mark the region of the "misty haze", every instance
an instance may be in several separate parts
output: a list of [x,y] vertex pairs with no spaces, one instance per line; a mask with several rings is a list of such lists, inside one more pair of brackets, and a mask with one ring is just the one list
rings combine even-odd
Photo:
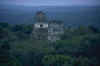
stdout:
[[34,7],[36,6],[31,7],[33,6],[9,6],[11,5],[8,6],[0,7],[0,22],[7,22],[11,24],[30,24],[34,23],[34,14],[38,11],[44,11],[47,15],[49,19],[50,21],[50,19],[59,20],[63,21],[66,25],[72,24],[73,25],[81,25],[79,24],[84,25],[90,25],[99,26],[100,22],[100,18],[99,20],[100,14],[100,7],[98,6],[59,6],[61,7],[57,6],[59,7],[55,6],[54,7],[52,6],[40,6],[40,7],[38,6]]
[[0,66],[100,66],[100,1],[98,0],[0,0]]

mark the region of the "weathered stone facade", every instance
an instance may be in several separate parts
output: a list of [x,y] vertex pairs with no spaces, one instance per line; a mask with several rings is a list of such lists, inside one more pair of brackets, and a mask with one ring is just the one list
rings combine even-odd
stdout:
[[61,36],[64,32],[64,24],[62,22],[58,21],[51,21],[49,22],[48,33],[48,40],[53,41],[53,42],[57,40],[60,40],[61,38]]
[[41,12],[37,12],[35,18],[36,21],[34,25],[32,34],[32,38],[36,40],[47,40],[48,38],[47,39],[48,33],[48,23],[46,23],[47,21],[46,22],[46,17],[44,13],[40,11]]
[[36,15],[37,22],[35,23],[33,29],[34,27],[32,34],[32,38],[38,40],[48,40],[52,42],[57,41],[55,40],[60,40],[60,36],[64,33],[64,24],[62,22],[58,21],[49,21],[49,22],[45,19],[46,17],[44,13],[42,12],[38,12]]

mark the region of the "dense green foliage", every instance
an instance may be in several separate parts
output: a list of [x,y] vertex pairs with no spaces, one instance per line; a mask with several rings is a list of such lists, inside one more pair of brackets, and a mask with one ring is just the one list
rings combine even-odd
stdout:
[[[10,25],[6,23],[0,23],[0,58],[2,54],[6,56],[4,58],[0,59],[0,66],[100,66],[100,52],[99,54],[100,46],[100,33],[99,29],[95,28],[92,26],[87,26],[89,27],[84,26],[76,27],[78,28],[71,27],[65,28],[65,32],[63,36],[62,34],[61,40],[59,40],[54,43],[49,43],[48,41],[38,40],[33,40],[31,39],[32,25],[23,25],[25,24],[19,25]],[[3,61],[5,63],[3,64],[2,64],[2,60],[6,58],[7,61]]]

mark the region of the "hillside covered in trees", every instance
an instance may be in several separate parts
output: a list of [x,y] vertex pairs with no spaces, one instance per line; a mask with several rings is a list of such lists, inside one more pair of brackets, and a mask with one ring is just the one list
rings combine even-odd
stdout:
[[70,27],[66,27],[64,31],[65,33],[62,35],[61,40],[59,40],[54,43],[48,43],[48,41],[38,40],[32,40],[31,38],[32,28],[33,28],[32,24],[27,25],[23,24],[19,25],[11,25],[7,23],[0,23],[0,66],[100,66],[100,51],[99,53],[100,47],[100,29],[96,28],[92,26],[86,26]]

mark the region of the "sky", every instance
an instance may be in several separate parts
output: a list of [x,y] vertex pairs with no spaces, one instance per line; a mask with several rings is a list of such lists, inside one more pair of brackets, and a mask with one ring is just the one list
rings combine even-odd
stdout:
[[31,6],[69,6],[80,5],[84,5],[87,6],[85,5],[90,6],[100,5],[100,0],[0,0],[0,4],[7,5],[7,4],[14,5],[18,5]]

